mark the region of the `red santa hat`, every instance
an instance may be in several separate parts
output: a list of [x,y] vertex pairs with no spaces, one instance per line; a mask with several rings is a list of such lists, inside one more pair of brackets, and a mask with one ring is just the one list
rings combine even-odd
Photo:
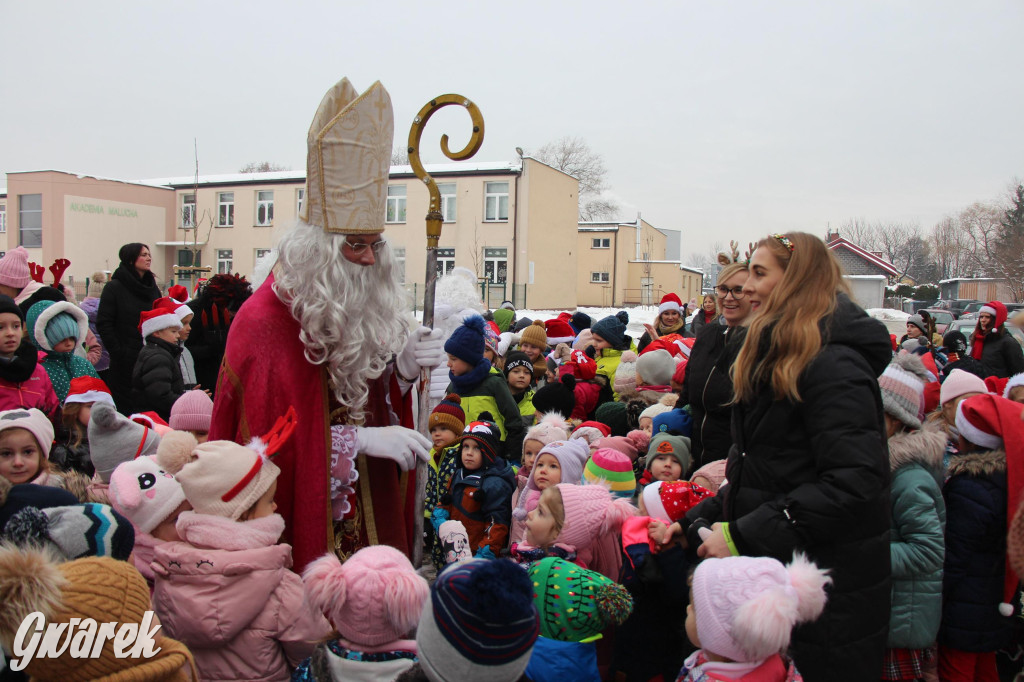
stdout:
[[659,315],[664,312],[671,310],[674,310],[681,313],[683,308],[681,300],[675,293],[667,293],[661,300],[658,310]]
[[81,376],[71,380],[68,394],[65,400],[65,404],[83,403],[88,404],[99,402],[104,402],[115,405],[109,389],[102,379],[90,376]]
[[188,289],[182,285],[179,284],[169,287],[168,292],[169,297],[180,303],[184,303],[189,300]]
[[[1024,423],[1022,417],[1024,406],[996,395],[987,394],[973,396],[961,402],[957,408],[955,424],[963,438],[977,445],[991,450],[1003,447],[1005,451],[1007,474],[1007,508],[1006,521],[1009,526],[1020,504],[1024,490]],[[1020,579],[1008,561],[1005,569],[1003,602],[998,607],[1002,615],[1008,617],[1014,612],[1011,603]]]
[[182,325],[179,317],[174,311],[166,308],[158,308],[152,310],[142,311],[140,318],[140,322],[138,327],[144,339],[156,332],[168,328],[181,329]]
[[155,310],[159,309],[173,312],[178,318],[180,322],[187,317],[195,313],[189,306],[170,297],[165,297],[155,300],[152,309]]
[[567,321],[557,318],[550,319],[545,322],[545,326],[548,345],[552,347],[560,343],[564,343],[571,344],[575,338],[575,332]]
[[978,310],[978,315],[985,314],[992,315],[994,319],[992,331],[998,330],[1006,321],[1008,314],[1006,307],[1001,301],[989,301]]

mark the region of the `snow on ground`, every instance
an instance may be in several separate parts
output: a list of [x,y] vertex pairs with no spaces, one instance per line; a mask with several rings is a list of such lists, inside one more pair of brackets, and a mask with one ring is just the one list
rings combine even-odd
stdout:
[[883,321],[892,320],[897,320],[905,323],[910,316],[909,314],[899,310],[884,308],[874,308],[865,310],[869,316]]

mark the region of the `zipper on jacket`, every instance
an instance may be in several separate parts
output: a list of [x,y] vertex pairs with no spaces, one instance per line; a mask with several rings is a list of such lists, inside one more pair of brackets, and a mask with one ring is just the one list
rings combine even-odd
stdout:
[[716,368],[714,364],[709,374],[702,391],[702,401],[704,405],[704,409],[705,413],[700,427],[701,443],[702,450],[700,454],[700,461],[702,467],[705,464],[704,457],[706,450],[704,438],[704,430],[706,423],[709,410],[706,397],[706,390],[709,384],[711,378]]

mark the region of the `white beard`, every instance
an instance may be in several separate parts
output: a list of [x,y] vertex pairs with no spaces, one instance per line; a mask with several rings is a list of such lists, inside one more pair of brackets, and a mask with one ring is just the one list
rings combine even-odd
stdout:
[[350,262],[340,252],[345,235],[325,234],[321,228],[300,221],[282,237],[277,248],[279,271],[273,288],[300,324],[306,359],[313,364],[325,364],[333,393],[341,405],[347,408],[351,420],[357,422],[362,419],[369,392],[368,383],[382,374],[392,356],[403,348],[408,332],[408,296],[398,280],[393,255],[388,246],[376,255],[376,265],[364,266]]

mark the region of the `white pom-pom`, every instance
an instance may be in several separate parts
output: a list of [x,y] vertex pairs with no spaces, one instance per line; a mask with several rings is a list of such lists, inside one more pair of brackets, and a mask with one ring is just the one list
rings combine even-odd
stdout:
[[1000,603],[998,608],[1001,615],[1005,617],[1009,617],[1013,615],[1013,607],[1011,604],[1003,602],[1005,603]]
[[164,469],[173,475],[178,473],[192,458],[192,454],[198,445],[196,438],[188,431],[171,431],[161,439],[157,452],[157,462]]

